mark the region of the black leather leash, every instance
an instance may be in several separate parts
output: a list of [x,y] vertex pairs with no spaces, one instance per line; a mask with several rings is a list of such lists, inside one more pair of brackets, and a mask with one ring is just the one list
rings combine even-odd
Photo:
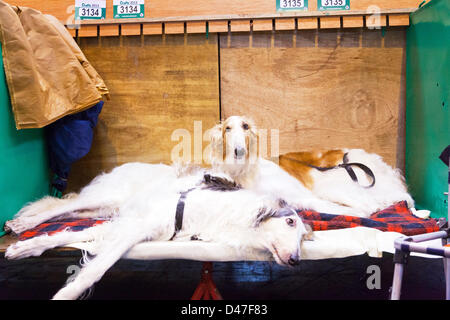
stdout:
[[287,157],[285,158],[292,161],[297,162],[320,171],[323,172],[334,169],[340,168],[344,168],[354,182],[359,183],[358,179],[352,167],[353,166],[359,167],[362,170],[372,179],[372,183],[368,186],[362,186],[365,188],[370,188],[374,186],[376,181],[375,175],[370,168],[365,165],[361,163],[348,163],[348,153],[345,153],[343,159],[343,163],[336,166],[330,167],[321,167],[315,166],[299,160]]

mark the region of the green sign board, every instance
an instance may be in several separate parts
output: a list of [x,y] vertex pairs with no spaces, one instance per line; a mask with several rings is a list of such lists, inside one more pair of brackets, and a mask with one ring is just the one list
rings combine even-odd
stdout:
[[106,13],[106,0],[75,0],[75,20],[99,19],[105,19]]
[[276,7],[277,11],[301,11],[308,10],[308,0],[276,0]]
[[322,10],[320,11],[327,10],[350,10],[350,0],[318,0],[318,5],[317,3],[318,10]]
[[143,18],[145,15],[145,9],[144,0],[113,0],[113,10],[114,18],[120,19],[121,18]]

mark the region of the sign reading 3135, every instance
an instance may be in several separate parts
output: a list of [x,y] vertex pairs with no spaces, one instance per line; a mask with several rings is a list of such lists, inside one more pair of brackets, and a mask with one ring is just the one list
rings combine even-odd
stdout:
[[318,10],[350,10],[350,0],[318,0],[318,5],[317,3]]
[[303,11],[308,9],[308,0],[276,0],[276,7],[277,11],[283,11],[287,10],[292,11]]

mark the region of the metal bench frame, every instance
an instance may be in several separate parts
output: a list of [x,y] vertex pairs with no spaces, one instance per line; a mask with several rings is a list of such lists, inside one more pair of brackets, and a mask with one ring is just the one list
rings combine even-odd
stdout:
[[[394,270],[393,282],[391,296],[391,300],[400,300],[403,275],[405,267],[411,252],[421,253],[426,254],[439,256],[443,257],[446,286],[446,300],[450,300],[450,246],[446,247],[450,242],[450,230],[448,222],[450,219],[450,204],[448,208],[447,222],[441,226],[441,231],[413,236],[407,237],[402,237],[395,240],[394,245],[395,249],[394,260],[395,265]],[[428,246],[421,243],[423,242],[436,239],[442,239],[442,246]],[[449,200],[450,200],[450,167],[448,176],[449,182],[449,191],[446,193]]]

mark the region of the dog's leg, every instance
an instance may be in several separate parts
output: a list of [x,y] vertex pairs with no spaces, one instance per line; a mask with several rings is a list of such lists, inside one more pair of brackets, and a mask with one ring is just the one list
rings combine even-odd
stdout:
[[86,290],[99,281],[106,271],[112,266],[134,245],[146,239],[149,239],[148,234],[132,228],[127,228],[117,237],[107,242],[98,255],[93,259],[84,267],[81,270],[75,279],[57,292],[53,298],[55,300],[71,300],[76,299]]
[[300,209],[308,209],[323,213],[326,213],[340,215],[360,216],[363,214],[356,209],[349,207],[337,204],[330,201],[325,200],[318,198],[312,197],[310,198],[303,199],[293,204],[296,207]]
[[[90,198],[77,196],[69,199],[54,199],[49,206],[42,205],[42,202],[49,197],[31,204],[20,211],[15,219],[6,222],[6,228],[8,228],[16,234],[19,234],[36,226],[42,223],[65,215],[70,217],[77,216],[76,211],[87,210],[95,211],[100,214],[96,217],[101,217],[101,212],[106,213],[108,210],[97,210],[108,204],[92,197]],[[29,211],[37,212],[34,214],[28,214]],[[50,202],[49,200],[45,200],[46,202]],[[40,208],[40,210],[34,209],[36,208]]]
[[50,236],[46,235],[39,236],[31,239],[17,242],[8,247],[5,253],[5,258],[12,260],[20,259],[33,256],[40,256],[45,251],[54,248],[78,242],[90,241],[102,236],[103,234],[107,234],[110,227],[110,223],[104,223],[104,224],[82,230],[77,232],[65,231]]

